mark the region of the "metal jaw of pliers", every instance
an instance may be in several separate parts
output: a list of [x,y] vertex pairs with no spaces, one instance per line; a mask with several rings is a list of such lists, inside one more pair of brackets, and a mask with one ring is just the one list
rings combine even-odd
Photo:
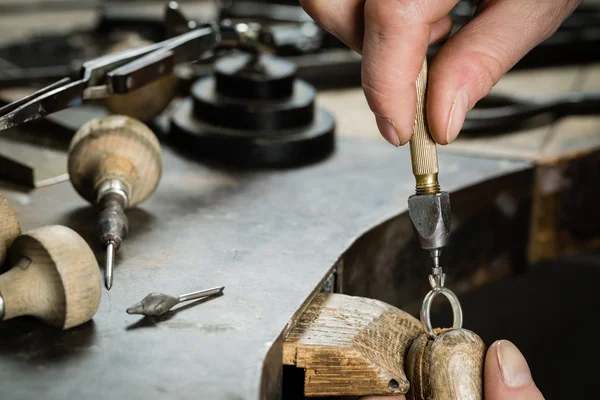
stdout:
[[181,33],[164,41],[150,45],[106,55],[86,62],[82,65],[78,79],[65,78],[41,89],[28,96],[0,108],[0,131],[11,128],[67,108],[77,106],[89,100],[103,99],[116,94],[127,94],[173,72],[175,65],[199,60],[209,52],[218,48],[251,48],[261,52],[269,48],[272,42],[271,35],[258,24],[238,23],[211,23],[196,26],[185,19],[174,2],[170,2],[167,11],[167,20],[178,19]]

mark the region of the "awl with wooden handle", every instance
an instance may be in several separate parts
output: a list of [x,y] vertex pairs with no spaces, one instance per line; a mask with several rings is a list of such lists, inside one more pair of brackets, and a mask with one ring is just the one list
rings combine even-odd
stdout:
[[449,194],[441,190],[438,178],[439,169],[436,144],[430,134],[427,121],[426,108],[428,69],[426,58],[416,81],[417,101],[416,117],[410,144],[410,150],[413,173],[416,181],[416,193],[408,198],[409,213],[415,234],[422,248],[430,253],[433,261],[432,273],[429,278],[432,289],[426,297],[421,312],[421,320],[429,337],[435,337],[429,316],[429,306],[437,294],[442,294],[447,297],[451,304],[454,312],[454,327],[459,329],[462,325],[462,314],[458,300],[454,294],[444,286],[445,275],[442,270],[439,259],[443,248],[448,242],[451,224],[451,211]]
[[162,173],[162,156],[160,144],[154,133],[142,122],[126,116],[118,115],[110,115],[104,117],[93,119],[84,124],[73,137],[70,144],[68,158],[68,169],[71,183],[82,197],[100,208],[96,225],[100,241],[106,247],[106,287],[110,290],[113,280],[113,269],[115,254],[128,234],[128,220],[124,210],[134,207],[145,200],[155,191]]

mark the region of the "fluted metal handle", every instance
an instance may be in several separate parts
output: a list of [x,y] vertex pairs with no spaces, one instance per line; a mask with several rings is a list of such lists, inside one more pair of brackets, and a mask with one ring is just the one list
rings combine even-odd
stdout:
[[416,194],[435,194],[440,192],[440,188],[438,180],[438,161],[436,144],[430,134],[427,122],[426,109],[427,85],[428,68],[427,63],[427,59],[425,59],[416,82],[417,101],[416,116],[413,130],[413,134],[409,143],[410,149],[413,173],[416,180]]

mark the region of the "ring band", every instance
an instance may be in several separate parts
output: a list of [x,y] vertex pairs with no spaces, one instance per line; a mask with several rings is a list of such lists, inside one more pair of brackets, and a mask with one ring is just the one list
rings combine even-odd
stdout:
[[431,322],[430,308],[435,297],[440,294],[444,295],[448,299],[453,311],[453,328],[458,329],[462,328],[463,318],[460,303],[456,295],[450,290],[444,287],[439,286],[434,288],[426,295],[422,305],[420,319],[426,333],[429,338],[433,339],[437,336],[434,331]]

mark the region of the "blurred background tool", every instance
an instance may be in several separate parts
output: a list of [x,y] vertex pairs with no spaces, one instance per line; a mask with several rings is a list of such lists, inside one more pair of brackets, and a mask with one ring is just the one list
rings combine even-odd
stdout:
[[141,301],[130,307],[126,310],[128,314],[139,314],[147,316],[158,316],[163,314],[179,303],[222,294],[225,286],[221,286],[184,294],[175,297],[167,294],[154,292],[149,294]]
[[6,198],[0,193],[0,267],[2,266],[6,258],[7,252],[16,237],[17,237],[21,234],[21,230],[18,218],[15,211],[11,206]]
[[236,27],[226,27],[227,33],[215,25],[204,25],[176,37],[151,45],[102,56],[83,63],[79,74],[76,78],[66,77],[31,94],[0,108],[0,130],[8,129],[62,110],[80,105],[84,102],[108,98],[113,95],[122,95],[130,93],[171,73],[175,64],[198,59],[206,51],[218,45],[221,40],[230,39],[227,35],[233,36],[237,35]]
[[8,263],[12,268],[0,276],[0,320],[6,320],[20,316],[29,315],[37,318],[48,324],[61,329],[67,329],[84,323],[91,319],[99,307],[101,296],[101,285],[95,255],[83,238],[73,230],[63,226],[55,225],[35,229],[23,234],[15,239],[9,251]]
[[100,241],[106,248],[106,287],[110,290],[113,280],[114,256],[128,232],[128,221],[124,210],[135,206],[147,199],[155,190],[159,182],[162,169],[162,157],[160,145],[154,133],[141,122],[126,116],[113,115],[89,121],[80,128],[73,138],[69,148],[68,168],[71,183],[80,195],[91,203],[99,206],[100,210],[96,226]]
[[316,104],[316,90],[311,84],[296,77],[297,68],[292,62],[283,58],[264,54],[242,54],[238,53],[221,57],[215,63],[213,76],[200,79],[191,87],[191,96],[175,109],[172,116],[169,137],[173,143],[202,159],[217,161],[238,166],[257,167],[285,167],[301,165],[321,160],[330,155],[334,149],[335,120],[329,112]]
[[[168,105],[172,101],[177,89],[177,78],[172,72],[142,87],[134,92],[126,94],[116,94],[105,99],[105,105],[113,114],[126,115],[146,123],[150,122],[153,118],[160,114]],[[106,54],[111,54],[130,49],[139,48],[153,44],[152,42],[147,40],[136,34],[131,34],[116,44],[107,49]]]

